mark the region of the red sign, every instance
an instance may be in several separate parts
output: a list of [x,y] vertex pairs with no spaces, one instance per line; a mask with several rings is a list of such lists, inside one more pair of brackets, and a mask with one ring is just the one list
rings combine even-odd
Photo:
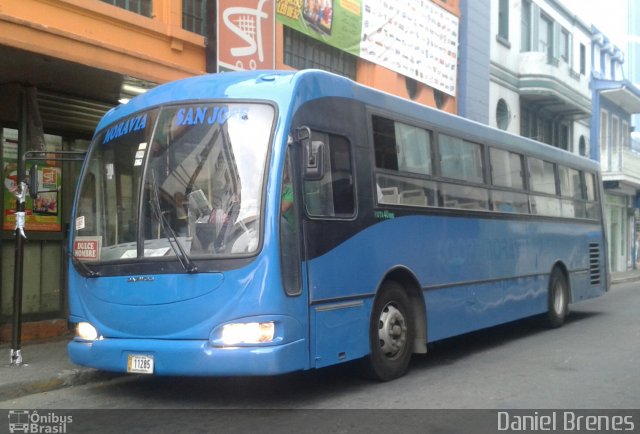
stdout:
[[76,259],[86,261],[96,261],[100,259],[101,245],[101,239],[93,237],[78,237],[74,239],[73,248],[73,257]]
[[275,0],[219,0],[217,14],[218,71],[225,70],[244,70],[271,69],[275,68]]

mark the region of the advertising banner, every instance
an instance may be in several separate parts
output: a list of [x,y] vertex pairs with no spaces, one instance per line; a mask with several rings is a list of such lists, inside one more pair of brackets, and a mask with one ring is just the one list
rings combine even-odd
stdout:
[[218,45],[218,71],[236,70],[275,69],[275,0],[219,0],[217,13]]
[[279,21],[285,25],[343,51],[359,56],[360,52],[360,38],[362,23],[362,7],[361,0],[277,0],[276,12]]
[[277,18],[282,24],[329,45],[414,79],[450,95],[456,95],[459,18],[430,1],[412,0],[393,2],[386,0],[277,0],[276,5]]
[[455,95],[457,75],[458,18],[440,7],[430,2],[411,0],[400,2],[390,2],[386,0],[365,0],[360,51],[360,57],[428,85],[450,95]]
[[[56,166],[56,162],[40,162],[38,166],[37,174],[39,187],[37,197],[33,200],[28,194],[25,201],[25,230],[30,231],[61,231],[60,193],[62,182],[62,176],[61,167]],[[3,230],[12,232],[15,228],[16,197],[14,193],[18,184],[17,174],[18,170],[18,139],[16,130],[4,129],[2,136],[2,143],[4,155],[3,168],[3,203],[4,207]],[[47,149],[54,150],[61,150],[60,136],[45,136],[47,142]],[[29,171],[31,164],[27,164],[25,171]]]

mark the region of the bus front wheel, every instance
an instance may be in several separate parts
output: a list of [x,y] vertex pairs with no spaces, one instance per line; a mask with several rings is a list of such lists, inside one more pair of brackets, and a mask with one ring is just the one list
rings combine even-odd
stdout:
[[411,357],[415,330],[409,298],[400,284],[393,282],[385,282],[381,288],[373,306],[369,333],[371,353],[367,359],[367,370],[370,377],[382,381],[388,381],[402,376],[407,370]]
[[546,317],[546,323],[549,328],[556,328],[561,326],[564,324],[568,311],[568,286],[566,278],[560,269],[555,268],[550,277],[548,295],[548,311]]

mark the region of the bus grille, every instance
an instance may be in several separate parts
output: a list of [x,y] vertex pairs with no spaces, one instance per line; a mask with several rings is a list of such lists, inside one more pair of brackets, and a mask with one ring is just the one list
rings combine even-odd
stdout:
[[601,283],[600,264],[600,247],[598,243],[589,243],[589,255],[590,265],[589,263],[590,281],[591,285],[598,285]]

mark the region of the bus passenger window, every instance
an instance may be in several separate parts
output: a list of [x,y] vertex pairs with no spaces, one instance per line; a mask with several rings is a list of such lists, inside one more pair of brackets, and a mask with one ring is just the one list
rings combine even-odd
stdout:
[[437,205],[437,191],[436,182],[427,180],[383,174],[376,174],[376,184],[379,189],[377,198],[378,204],[417,206],[424,207]]
[[431,147],[431,133],[426,130],[378,116],[372,116],[376,164],[376,168],[427,175],[432,174]]
[[583,192],[581,176],[579,171],[574,169],[569,168],[559,165],[558,170],[560,181],[560,190],[562,198],[562,216],[570,218],[586,218],[587,211],[586,208],[586,204],[583,199]]
[[477,183],[484,183],[482,152],[481,145],[463,140],[459,138],[441,134],[439,136],[439,147],[441,159],[441,164],[442,176],[449,178]]
[[584,173],[585,184],[586,200],[587,200],[586,207],[586,218],[593,219],[600,219],[600,209],[597,198],[596,193],[597,189],[596,185],[596,178],[594,174],[590,173]]
[[530,177],[530,186],[533,191],[555,195],[556,193],[555,176],[554,165],[555,164],[534,158],[528,158],[528,166]]
[[313,132],[313,140],[321,139],[325,143],[324,162],[324,175],[321,180],[304,181],[304,191],[306,210],[309,215],[315,217],[352,217],[355,212],[355,203],[354,182],[350,146],[346,138],[339,136]]
[[490,148],[490,156],[492,179],[492,184],[496,186],[519,189],[524,189],[524,185],[522,165],[522,156],[518,154],[494,148]]
[[449,208],[453,208],[469,210],[488,210],[489,206],[489,197],[487,189],[455,184],[443,183],[441,185],[441,191],[444,207]]

